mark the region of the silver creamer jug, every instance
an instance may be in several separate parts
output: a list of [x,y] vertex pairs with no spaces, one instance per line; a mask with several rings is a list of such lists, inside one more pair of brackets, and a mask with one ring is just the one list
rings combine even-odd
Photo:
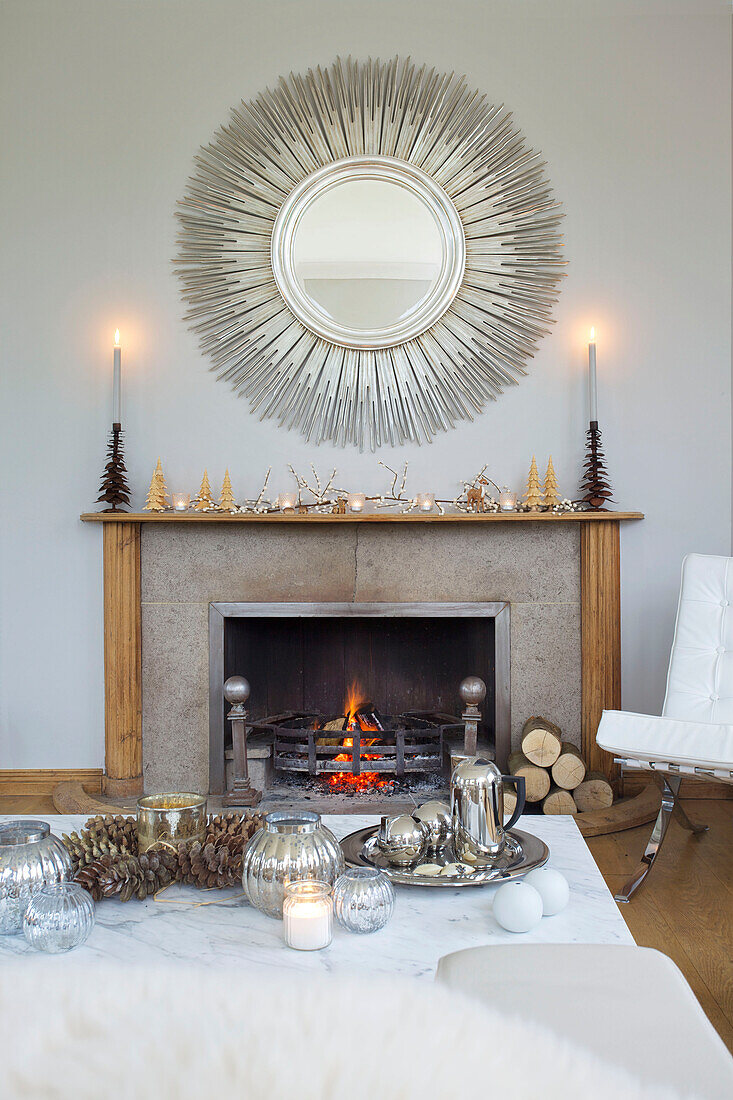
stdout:
[[[478,757],[468,757],[456,765],[451,778],[451,809],[456,857],[460,861],[490,863],[502,856],[505,845],[505,834],[515,823],[523,811],[525,803],[525,779],[520,776],[502,775],[495,763]],[[509,821],[504,824],[503,787],[504,783],[515,785],[517,793],[516,807]]]

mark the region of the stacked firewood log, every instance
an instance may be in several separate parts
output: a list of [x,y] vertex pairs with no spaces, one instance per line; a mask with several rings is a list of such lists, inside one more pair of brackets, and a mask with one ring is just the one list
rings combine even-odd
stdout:
[[[588,772],[586,764],[578,748],[563,739],[561,729],[548,719],[535,716],[528,719],[523,728],[519,749],[509,754],[509,773],[525,777],[527,803],[540,803],[544,814],[572,814],[607,808],[613,803],[613,790],[605,776],[598,772]],[[512,788],[504,787],[504,811],[511,814],[516,804],[516,796]]]

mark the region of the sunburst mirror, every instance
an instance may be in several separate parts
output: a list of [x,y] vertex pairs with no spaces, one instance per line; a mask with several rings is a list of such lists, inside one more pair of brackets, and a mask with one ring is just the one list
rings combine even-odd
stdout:
[[552,194],[540,155],[529,149],[508,112],[467,87],[464,79],[395,58],[387,63],[346,61],[288,78],[232,111],[229,121],[200,152],[178,211],[180,230],[176,262],[191,323],[217,374],[248,398],[252,410],[312,439],[369,448],[426,440],[479,412],[520,376],[550,324],[562,267],[559,206]]

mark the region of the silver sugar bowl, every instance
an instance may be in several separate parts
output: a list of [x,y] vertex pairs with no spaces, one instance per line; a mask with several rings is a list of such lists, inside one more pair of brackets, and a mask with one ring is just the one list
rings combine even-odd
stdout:
[[389,862],[398,865],[409,865],[419,859],[427,849],[430,835],[429,826],[406,813],[392,817],[382,816],[377,836],[377,844]]
[[0,934],[22,933],[24,915],[34,890],[41,885],[55,883],[71,879],[73,872],[72,861],[69,853],[61,841],[51,833],[49,823],[31,818],[0,823]]
[[332,886],[345,869],[345,862],[341,846],[332,832],[322,824],[319,814],[307,811],[297,812],[276,811],[265,816],[265,825],[250,840],[243,853],[243,886],[245,894],[252,905],[272,918],[282,918],[285,888],[289,883],[301,880],[312,880]]
[[446,803],[439,800],[432,800],[423,804],[413,813],[413,817],[427,825],[429,831],[428,850],[434,852],[438,852],[452,844],[453,838],[452,816],[450,806]]

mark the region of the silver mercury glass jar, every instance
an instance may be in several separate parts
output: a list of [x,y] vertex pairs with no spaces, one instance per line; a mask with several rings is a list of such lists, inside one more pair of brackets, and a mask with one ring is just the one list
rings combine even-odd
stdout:
[[344,869],[345,863],[341,847],[335,836],[321,822],[320,815],[312,812],[294,812],[278,811],[266,815],[264,827],[251,838],[243,853],[243,886],[245,894],[252,905],[273,918],[282,918],[285,886],[289,883],[300,880],[318,881],[332,886]]
[[43,820],[28,819],[0,823],[0,934],[19,934],[23,928],[23,918],[34,890],[41,885],[64,881],[72,877],[73,869],[71,857],[61,840],[51,834],[49,824]]

